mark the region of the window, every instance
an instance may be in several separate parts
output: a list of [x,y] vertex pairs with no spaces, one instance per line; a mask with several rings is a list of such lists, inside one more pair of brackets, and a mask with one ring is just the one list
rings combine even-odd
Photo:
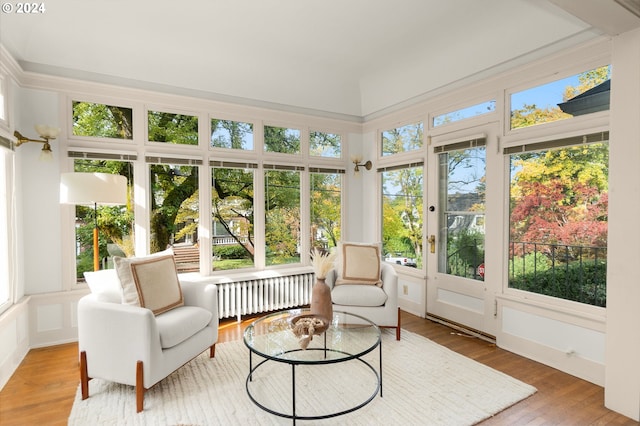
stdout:
[[198,117],[194,116],[155,111],[148,111],[148,140],[151,142],[160,142],[172,144],[189,145],[198,145]]
[[7,120],[6,111],[6,88],[4,76],[0,75],[0,121],[5,121]]
[[382,232],[383,252],[387,261],[411,267],[422,268],[422,256],[423,198],[423,163],[379,169],[382,191]]
[[504,152],[510,156],[509,286],[512,288],[602,307],[606,307],[607,224],[608,182],[608,132],[554,141],[508,148]]
[[274,170],[265,170],[265,221],[266,265],[274,265],[300,262],[300,233],[301,229],[300,218],[300,177],[302,168],[281,166],[264,166],[274,168]]
[[341,139],[340,135],[316,131],[312,131],[310,134],[310,153],[312,156],[336,158],[341,158]]
[[85,102],[72,101],[73,129],[73,135],[80,136],[98,137],[131,140],[133,137],[133,110],[130,108]]
[[496,101],[494,100],[489,101],[478,104],[439,115],[433,118],[433,127],[436,127],[447,124],[489,113],[494,112],[496,107]]
[[418,150],[422,148],[423,144],[423,125],[420,121],[420,123],[411,124],[388,130],[382,132],[381,137],[382,141],[381,146],[381,152],[382,156],[386,156],[406,152]]
[[433,150],[438,153],[439,203],[440,232],[438,257],[438,272],[478,280],[484,280],[485,232],[485,176],[486,156],[485,139],[481,138],[437,147]]
[[212,236],[213,270],[224,270],[254,267],[255,246],[254,229],[254,173],[252,169],[257,168],[256,164],[239,165],[228,163],[217,163],[212,169]]
[[511,112],[510,128],[515,129],[562,120],[581,115],[609,109],[609,97],[611,70],[610,66],[605,66],[519,92],[511,94],[510,98]]
[[[201,111],[189,115],[163,111],[140,104],[140,110],[104,104],[73,101],[74,127],[88,129],[79,134],[113,138],[132,134],[132,117],[146,117],[147,136],[137,137],[129,144],[107,145],[102,141],[87,137],[82,140],[83,152],[71,151],[67,154],[86,169],[119,173],[116,164],[127,164],[131,187],[141,187],[148,200],[135,215],[147,222],[134,224],[145,231],[136,236],[147,240],[133,242],[132,232],[126,235],[129,241],[115,241],[101,227],[124,226],[121,222],[108,223],[117,216],[99,208],[98,217],[101,228],[100,253],[104,266],[110,266],[112,253],[133,255],[133,247],[153,253],[173,247],[179,272],[201,271],[204,267],[212,272],[233,271],[305,263],[309,247],[334,247],[341,236],[342,190],[344,169],[342,148],[343,136],[336,132],[304,129],[308,136],[300,129],[267,125],[257,133],[260,139],[256,141],[255,124],[249,120],[229,120]],[[88,238],[94,214],[92,209],[79,207],[77,237],[78,277],[91,268],[92,246]],[[197,143],[202,127],[199,117],[209,116],[210,128],[209,143]],[[144,162],[147,168],[132,181],[135,162]],[[130,229],[134,219],[132,211],[128,210],[122,215]],[[209,185],[203,189],[200,185],[206,182],[201,170],[211,173]],[[188,106],[176,106],[176,111],[188,110]],[[144,160],[137,158],[137,153],[146,153]],[[208,205],[205,214],[200,204]],[[201,169],[206,160],[208,169]],[[202,246],[205,240],[210,246]]]
[[[99,240],[99,256],[101,269],[113,269],[113,256],[132,256],[134,252],[133,225],[133,210],[130,202],[124,206],[97,206],[97,209],[92,206],[80,205],[75,205],[76,257],[76,278],[80,281],[84,281],[83,273],[94,269],[93,260],[94,256],[93,231],[97,220]],[[96,172],[105,173],[119,174],[127,177],[130,195],[133,184],[133,169],[132,162],[90,159],[75,159],[74,164],[74,171],[92,173]]]
[[300,130],[296,129],[278,127],[268,126],[264,126],[264,146],[265,152],[269,152],[291,154],[300,154]]
[[149,165],[150,173],[151,203],[150,232],[150,252],[154,253],[172,247],[176,256],[176,261],[178,272],[192,272],[199,271],[198,229],[199,215],[198,166],[188,165],[192,161],[166,158],[158,159],[147,158],[147,161],[158,162],[162,163]]
[[310,173],[310,221],[311,225],[310,234],[311,242],[310,247],[324,250],[328,250],[336,246],[340,240],[341,230],[341,201],[342,175],[345,171],[335,171],[316,169]]
[[[0,313],[9,308],[12,303],[12,293],[14,284],[12,270],[12,266],[14,264],[15,250],[13,246],[14,239],[12,234],[14,201],[13,196],[13,159],[14,153],[8,149],[9,141],[0,137]],[[6,140],[7,146],[3,146]]]
[[229,120],[211,119],[211,131],[210,146],[213,148],[224,148],[240,150],[254,150],[253,124],[244,122],[233,121]]

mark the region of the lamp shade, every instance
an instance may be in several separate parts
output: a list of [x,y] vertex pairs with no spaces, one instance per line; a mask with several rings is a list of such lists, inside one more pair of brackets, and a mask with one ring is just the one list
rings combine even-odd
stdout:
[[64,173],[61,175],[60,190],[60,202],[64,204],[89,205],[119,205],[126,204],[127,200],[127,180],[125,176],[106,173]]

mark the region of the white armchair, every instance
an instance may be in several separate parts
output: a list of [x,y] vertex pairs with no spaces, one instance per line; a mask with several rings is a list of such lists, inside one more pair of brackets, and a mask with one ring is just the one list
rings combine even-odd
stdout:
[[394,268],[389,264],[381,261],[380,270],[382,286],[363,284],[345,284],[335,285],[338,273],[334,268],[327,274],[326,283],[331,289],[331,293],[334,310],[347,312],[359,315],[368,319],[380,327],[396,328],[396,339],[400,341],[401,331],[401,324],[400,309],[398,305],[398,278]]
[[[180,283],[184,305],[156,314],[151,309],[124,303],[112,292],[93,293],[83,297],[78,303],[78,325],[82,400],[89,397],[89,379],[96,378],[136,386],[137,413],[142,411],[145,391],[209,348],[211,358],[215,356],[215,344],[218,338],[217,290],[215,285],[203,283]],[[119,279],[114,270],[104,272],[100,280]]]

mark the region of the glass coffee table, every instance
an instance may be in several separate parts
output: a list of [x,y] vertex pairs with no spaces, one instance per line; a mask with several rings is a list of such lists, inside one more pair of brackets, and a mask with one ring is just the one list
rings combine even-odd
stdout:
[[[249,371],[246,381],[247,394],[254,404],[271,414],[294,420],[313,420],[330,418],[346,414],[362,408],[374,399],[378,393],[382,396],[382,350],[380,329],[372,322],[362,316],[334,310],[330,325],[323,334],[314,336],[306,349],[302,348],[292,329],[292,320],[299,315],[311,314],[308,309],[296,309],[269,314],[254,321],[244,332],[244,342],[249,350]],[[324,404],[323,408],[313,405],[312,413],[298,413],[297,401],[304,403],[315,400]],[[281,382],[287,380],[286,389],[273,387],[276,381]],[[258,359],[254,366],[254,354],[263,359]],[[374,357],[377,348],[377,367]],[[333,397],[337,398],[335,402],[330,401]]]

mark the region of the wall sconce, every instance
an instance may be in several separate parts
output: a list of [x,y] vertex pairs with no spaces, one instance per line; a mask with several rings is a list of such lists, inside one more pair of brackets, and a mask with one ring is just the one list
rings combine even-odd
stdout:
[[42,139],[31,139],[24,136],[19,131],[14,131],[14,135],[17,140],[16,146],[18,147],[24,143],[31,142],[36,142],[44,144],[40,155],[40,161],[51,161],[53,158],[50,142],[50,140],[55,140],[60,133],[60,129],[44,125],[35,125],[35,129],[36,131]]
[[354,173],[358,174],[360,170],[360,166],[365,166],[363,167],[367,170],[371,170],[372,166],[372,162],[371,161],[367,161],[363,163],[362,162],[362,157],[360,156],[351,156],[351,161],[355,164]]

